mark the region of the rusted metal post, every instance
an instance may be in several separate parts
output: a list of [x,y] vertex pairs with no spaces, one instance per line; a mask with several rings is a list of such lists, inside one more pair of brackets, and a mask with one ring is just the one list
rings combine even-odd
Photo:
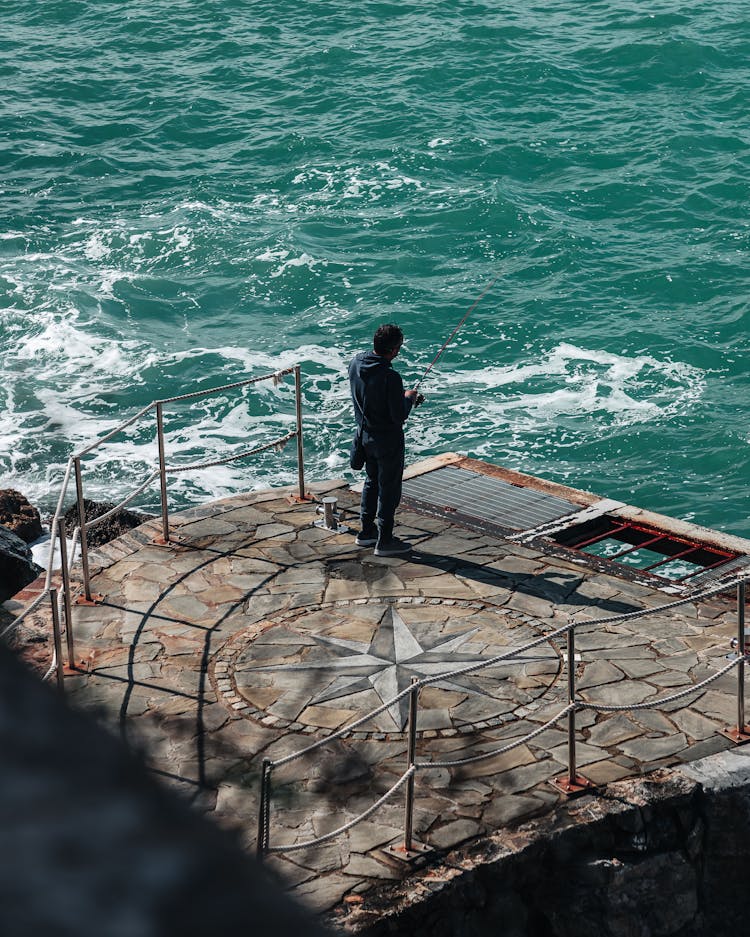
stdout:
[[302,401],[301,370],[299,364],[294,367],[295,389],[296,427],[297,449],[298,473],[298,496],[301,501],[305,499],[304,459],[303,444],[302,419]]
[[567,668],[568,702],[572,707],[568,715],[568,780],[571,787],[575,785],[577,775],[575,741],[576,730],[575,707],[575,698],[576,694],[575,677],[576,664],[575,659],[575,631],[572,626],[567,632]]
[[575,631],[571,625],[567,633],[567,663],[568,709],[568,775],[562,775],[550,780],[553,786],[566,796],[574,796],[591,790],[595,787],[589,780],[577,773],[576,756],[576,672]]
[[[75,669],[74,643],[70,578],[68,565],[67,542],[64,522],[59,518],[57,532],[59,539],[59,543],[63,598],[65,613],[65,628],[68,668]],[[53,530],[53,541],[55,535]]]
[[745,721],[745,656],[748,652],[748,643],[745,628],[746,602],[746,581],[737,581],[737,629],[736,636],[732,641],[732,647],[736,647],[736,659],[734,654],[728,655],[730,659],[735,659],[737,663],[737,724],[723,727],[717,731],[737,745],[750,744],[750,728]]
[[93,601],[91,592],[90,583],[86,522],[81,467],[80,458],[76,457],[74,463],[80,531],[81,555],[81,560],[85,599],[88,603]]
[[52,613],[52,625],[55,655],[56,680],[58,689],[64,693],[64,680],[62,656],[59,613],[58,606],[58,589],[52,588],[49,593]]
[[[416,754],[417,721],[418,713],[418,697],[420,688],[418,678],[412,676],[411,685],[411,691],[409,697],[409,710],[407,736],[407,756],[408,768],[412,768],[415,762]],[[413,816],[415,776],[413,772],[406,783],[404,849],[407,854],[413,850]]]
[[737,583],[737,652],[740,659],[737,668],[738,673],[737,696],[737,732],[739,737],[745,733],[745,710],[744,679],[745,663],[742,659],[746,652],[745,621],[746,589],[745,580]]
[[269,843],[270,815],[270,791],[271,760],[264,757],[261,769],[260,796],[256,850],[256,855],[259,862],[263,861],[268,849]]
[[165,544],[169,542],[169,527],[167,497],[166,469],[162,405],[159,401],[156,405],[157,437],[159,463],[162,521],[162,535]]

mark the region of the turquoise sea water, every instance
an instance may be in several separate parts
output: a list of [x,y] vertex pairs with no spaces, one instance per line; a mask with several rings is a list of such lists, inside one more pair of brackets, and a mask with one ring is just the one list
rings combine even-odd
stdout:
[[[452,449],[750,537],[747,453],[750,123],[750,19],[746,2],[573,2],[304,2],[201,0],[5,0],[0,45],[0,356],[0,485],[13,484],[47,509],[53,505],[66,457],[155,398],[241,379],[300,361],[305,375],[306,471],[311,478],[350,475],[344,458],[351,422],[344,367],[381,321],[398,321],[408,337],[399,366],[407,380],[416,378],[480,291],[500,275],[423,388],[429,399],[408,426],[409,459]],[[168,448],[173,464],[221,455],[285,434],[294,418],[291,388],[260,385],[251,392],[177,407],[167,415]],[[179,504],[296,478],[293,448],[169,481],[174,502]],[[124,495],[144,477],[155,456],[151,419],[110,443],[85,463],[87,493],[100,498]]]

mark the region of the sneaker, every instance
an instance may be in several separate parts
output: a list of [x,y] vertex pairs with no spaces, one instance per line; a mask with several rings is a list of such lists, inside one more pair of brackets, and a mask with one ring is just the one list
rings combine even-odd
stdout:
[[374,528],[360,530],[355,539],[355,545],[363,547],[375,545],[377,542],[378,530]]
[[412,548],[410,544],[396,538],[392,538],[388,540],[377,544],[374,551],[374,555],[383,557],[403,555],[411,552]]

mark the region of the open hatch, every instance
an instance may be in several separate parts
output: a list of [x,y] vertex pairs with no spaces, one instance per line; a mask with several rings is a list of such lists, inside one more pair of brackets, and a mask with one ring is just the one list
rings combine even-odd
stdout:
[[614,516],[604,515],[583,523],[567,528],[553,535],[554,540],[565,547],[672,581],[689,582],[697,576],[738,558],[739,554],[666,533],[655,528]]

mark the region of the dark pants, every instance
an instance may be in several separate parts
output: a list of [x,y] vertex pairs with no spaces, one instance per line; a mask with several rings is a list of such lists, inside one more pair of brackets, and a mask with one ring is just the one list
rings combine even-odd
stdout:
[[392,539],[395,513],[401,498],[404,463],[404,439],[403,432],[385,435],[371,435],[364,430],[363,441],[366,457],[365,467],[366,479],[363,487],[361,503],[361,520],[363,529],[371,528],[377,516],[379,531],[379,541],[383,542]]

